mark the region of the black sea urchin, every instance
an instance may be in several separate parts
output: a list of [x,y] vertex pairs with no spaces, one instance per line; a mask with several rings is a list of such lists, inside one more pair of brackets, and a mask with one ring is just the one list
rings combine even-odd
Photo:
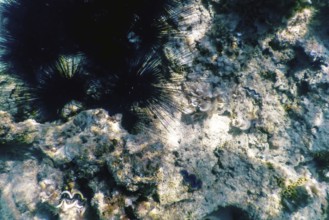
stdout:
[[2,35],[0,43],[1,53],[1,60],[7,67],[8,71],[14,74],[18,74],[25,79],[33,78],[35,71],[38,70],[41,65],[54,61],[58,56],[66,51],[73,52],[70,47],[75,44],[66,41],[70,41],[63,30],[63,25],[69,17],[63,13],[66,11],[59,8],[67,7],[62,0],[55,1],[49,0],[23,0],[11,1],[7,0],[0,6],[3,25]]
[[45,66],[42,66],[36,75],[35,89],[32,89],[32,98],[36,104],[40,112],[39,117],[42,121],[47,120],[53,120],[59,117],[59,113],[65,105],[72,101],[82,102],[86,100],[86,89],[87,75],[81,63],[83,59],[81,56],[60,56],[56,61]]
[[161,117],[163,112],[169,112],[174,110],[176,105],[174,103],[172,99],[172,90],[168,83],[170,80],[170,74],[164,66],[160,57],[154,52],[146,54],[141,54],[132,59],[125,60],[128,63],[115,73],[110,74],[105,81],[105,87],[101,103],[105,104],[105,108],[112,114],[121,113],[123,114],[123,126],[128,130],[134,129],[135,125],[141,122],[141,123],[150,122],[147,118]]

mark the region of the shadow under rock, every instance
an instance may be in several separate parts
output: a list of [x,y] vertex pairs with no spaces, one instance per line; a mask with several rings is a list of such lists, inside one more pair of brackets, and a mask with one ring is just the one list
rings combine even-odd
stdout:
[[0,144],[0,160],[3,161],[9,160],[20,161],[33,158],[39,161],[41,161],[43,157],[43,153],[42,152],[31,145],[11,144]]

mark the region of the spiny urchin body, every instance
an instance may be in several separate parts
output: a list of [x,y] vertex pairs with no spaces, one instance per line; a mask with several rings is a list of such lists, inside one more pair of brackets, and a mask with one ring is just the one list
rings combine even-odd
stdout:
[[[162,65],[161,58],[154,53],[138,55],[138,58],[125,60],[128,64],[116,72],[112,73],[106,77],[105,84],[105,88],[101,98],[104,106],[111,114],[122,113],[123,115],[123,125],[128,131],[130,126],[125,126],[126,123],[128,125],[131,120],[138,122],[145,122],[145,118],[140,115],[143,113],[147,113],[152,116],[159,116],[162,111],[169,111],[175,107],[171,98],[172,92],[170,88],[167,84],[170,79],[170,75]],[[137,121],[142,118],[144,120]]]
[[42,66],[36,74],[35,82],[30,85],[35,85],[35,89],[31,89],[32,94],[32,98],[37,106],[41,114],[38,114],[42,120],[53,120],[59,117],[60,112],[65,105],[72,101],[82,102],[86,100],[86,83],[89,75],[85,71],[81,63],[83,58],[79,56],[69,56],[71,57],[60,56],[55,62]]
[[162,62],[166,59],[161,54],[161,45],[166,41],[166,37],[170,30],[169,25],[177,16],[174,9],[179,3],[175,0],[110,1],[102,0],[16,0],[12,1],[8,0],[0,5],[3,29],[0,43],[1,53],[1,60],[5,65],[8,72],[20,77],[25,80],[30,88],[31,98],[39,113],[37,119],[44,121],[50,121],[60,118],[59,114],[65,105],[73,101],[81,103],[85,108],[101,107],[107,109],[111,115],[119,113],[123,115],[123,126],[128,130],[133,131],[136,124],[142,123],[147,124],[155,118],[161,117],[161,111],[171,111],[175,105],[171,98],[171,91],[168,86],[171,76],[167,66]]

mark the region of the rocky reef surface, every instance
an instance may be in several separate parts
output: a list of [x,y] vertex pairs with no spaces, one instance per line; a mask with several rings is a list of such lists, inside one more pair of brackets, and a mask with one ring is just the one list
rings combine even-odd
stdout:
[[7,219],[221,219],[326,219],[328,214],[329,144],[329,66],[329,29],[327,25],[329,6],[327,1],[315,1],[196,0],[188,2],[188,10],[182,11],[179,36],[173,36],[164,50],[172,68],[181,79],[177,83],[180,89],[174,97],[180,105],[181,111],[162,119],[155,132],[146,131],[135,135],[130,134],[122,128],[120,115],[109,116],[105,110],[97,109],[83,111],[62,121],[41,124],[32,119],[16,122],[13,117],[21,109],[17,101],[24,91],[21,82],[5,73],[0,74],[1,93],[0,108],[0,219]]

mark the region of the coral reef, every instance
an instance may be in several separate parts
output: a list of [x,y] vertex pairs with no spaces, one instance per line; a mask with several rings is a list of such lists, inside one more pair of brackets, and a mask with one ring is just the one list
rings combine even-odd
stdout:
[[[61,118],[51,123],[13,117],[21,112],[21,94],[25,94],[24,80],[7,74],[5,68],[0,75],[1,90],[0,109],[0,219],[206,219],[327,219],[329,210],[328,199],[329,164],[328,155],[329,107],[328,30],[327,26],[329,3],[325,1],[279,1],[273,6],[274,1],[239,1],[196,0],[182,2],[177,14],[165,22],[176,27],[165,37],[166,44],[159,50],[172,81],[165,81],[173,86],[171,97],[177,106],[165,106],[171,110],[175,107],[180,111],[165,111],[161,126],[154,126],[146,123],[140,133],[130,134],[124,125],[127,119],[121,110],[111,112],[103,106],[85,107],[85,101],[68,101],[59,113]],[[111,83],[103,79],[115,78],[115,74],[108,74],[101,64],[96,75],[85,90],[87,99],[97,100],[104,95],[99,89]],[[136,29],[128,37],[134,50],[143,44],[138,37],[140,30]],[[143,109],[144,102],[134,99],[128,108]],[[86,63],[86,70],[94,69],[87,65],[96,64],[94,59]],[[86,51],[92,55],[96,51]],[[156,120],[148,115],[149,120]]]

